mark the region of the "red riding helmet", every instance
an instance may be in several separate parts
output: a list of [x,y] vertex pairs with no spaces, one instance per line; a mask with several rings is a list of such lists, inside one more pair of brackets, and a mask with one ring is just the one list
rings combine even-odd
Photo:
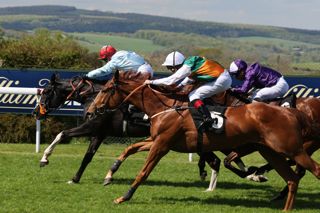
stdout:
[[103,46],[100,51],[100,55],[99,53],[100,57],[97,59],[106,60],[107,58],[108,62],[115,53],[116,53],[116,49],[110,45],[105,45],[107,46]]

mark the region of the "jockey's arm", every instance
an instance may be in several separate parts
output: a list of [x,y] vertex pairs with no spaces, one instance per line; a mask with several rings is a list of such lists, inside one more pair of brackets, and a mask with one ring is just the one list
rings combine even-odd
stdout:
[[182,66],[182,67],[173,74],[172,75],[165,78],[158,79],[154,80],[151,81],[151,84],[155,85],[159,85],[159,86],[163,85],[167,86],[172,85],[178,82],[179,80],[184,79],[191,74],[191,68],[189,66],[185,65]]
[[113,70],[116,70],[117,66],[116,62],[113,60],[111,60],[102,67],[89,72],[87,75],[89,78],[94,78],[92,79],[107,75],[111,74]]

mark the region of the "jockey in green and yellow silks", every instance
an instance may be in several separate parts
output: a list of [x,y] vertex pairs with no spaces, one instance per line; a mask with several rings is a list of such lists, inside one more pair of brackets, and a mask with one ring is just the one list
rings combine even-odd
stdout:
[[[180,87],[190,83],[197,82],[202,83],[199,87],[191,91],[188,96],[190,101],[193,105],[203,115],[205,123],[211,124],[213,123],[210,113],[203,103],[203,99],[211,96],[215,94],[220,93],[225,91],[231,87],[232,80],[230,75],[228,71],[224,67],[214,60],[210,60],[200,56],[192,56],[188,58],[183,61],[181,59],[185,57],[179,52],[176,51],[171,53],[167,56],[166,61],[162,64],[171,70],[177,70],[173,74],[165,78],[158,79],[154,80],[146,80],[144,84],[163,85],[170,85],[179,84],[176,86]],[[176,63],[177,60],[181,63]]]

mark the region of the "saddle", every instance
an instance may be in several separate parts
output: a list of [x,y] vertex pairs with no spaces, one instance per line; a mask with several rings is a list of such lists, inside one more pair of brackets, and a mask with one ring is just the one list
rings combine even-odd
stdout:
[[217,105],[213,105],[209,102],[205,102],[206,105],[211,114],[211,116],[214,121],[214,123],[210,126],[203,125],[203,118],[199,111],[193,107],[189,107],[191,108],[189,109],[193,119],[195,125],[198,130],[198,131],[209,132],[207,131],[212,132],[216,134],[220,134],[224,133],[225,129],[225,119],[226,119],[225,115],[224,115],[227,108],[228,107]]
[[292,93],[284,97],[280,97],[273,99],[266,100],[262,102],[268,103],[275,102],[278,106],[290,108],[296,108],[296,99],[297,99],[295,94]]

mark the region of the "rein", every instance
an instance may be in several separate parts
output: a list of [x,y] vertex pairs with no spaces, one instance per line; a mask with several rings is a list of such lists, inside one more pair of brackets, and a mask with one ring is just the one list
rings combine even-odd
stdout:
[[[116,107],[114,109],[110,109],[111,111],[116,110],[120,107],[135,93],[140,89],[146,86],[147,86],[155,93],[162,94],[166,94],[168,93],[163,93],[159,91],[153,89],[150,85],[142,84],[141,85],[137,87],[132,91],[130,92],[128,96],[126,96],[124,100]],[[161,103],[167,107],[171,108],[157,113],[152,116],[151,116],[150,120],[151,119],[164,113],[174,111],[180,111],[188,109],[192,108],[191,107],[177,106],[179,107],[169,106],[162,101],[160,100]],[[104,92],[109,92],[111,88],[109,88],[106,89],[101,91]],[[112,88],[113,90],[111,91],[111,93],[117,85],[118,84],[114,84],[114,85]],[[97,110],[100,114],[101,113],[99,109]],[[95,104],[96,106],[96,101]]]
[[89,86],[87,90],[86,88],[86,90],[79,93],[80,96],[85,94],[90,91],[93,87],[92,82],[91,82],[87,80],[81,79],[77,85],[75,87],[73,83],[75,81],[74,79],[70,79],[70,84],[72,88],[72,90],[68,96],[67,96],[66,100],[70,100],[70,99],[75,92],[78,91],[79,88],[85,83],[87,83]]

